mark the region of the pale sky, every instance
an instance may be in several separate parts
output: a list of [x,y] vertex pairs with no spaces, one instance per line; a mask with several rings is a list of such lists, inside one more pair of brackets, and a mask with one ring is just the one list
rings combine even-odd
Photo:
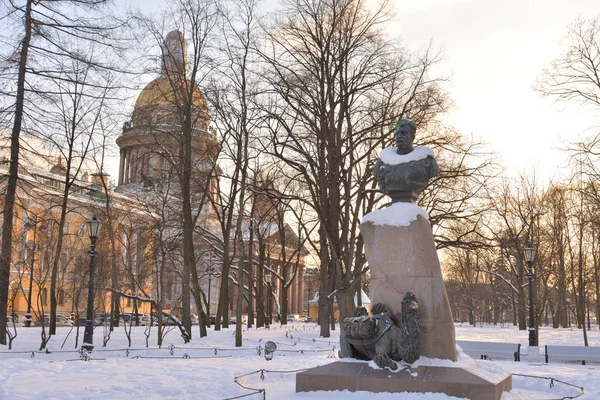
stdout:
[[600,0],[395,0],[399,21],[397,29],[405,45],[414,51],[425,46],[431,41],[444,52],[443,72],[451,74],[448,91],[455,104],[453,111],[443,119],[446,123],[454,126],[465,134],[473,134],[483,139],[501,158],[507,174],[512,175],[518,172],[531,173],[535,168],[544,179],[564,172],[567,161],[566,155],[558,150],[565,142],[594,132],[590,128],[600,125],[600,112],[586,111],[574,103],[567,105],[541,98],[532,88],[536,80],[553,59],[561,54],[559,43],[565,36],[567,25],[579,16],[592,17],[600,14]]
[[[600,125],[600,111],[585,110],[574,103],[568,105],[541,98],[532,88],[536,80],[553,59],[561,54],[560,40],[565,36],[567,27],[577,16],[592,17],[600,14],[600,0],[393,0],[398,20],[390,34],[401,37],[405,46],[414,51],[426,47],[431,39],[435,47],[443,50],[444,60],[440,67],[441,73],[451,76],[447,89],[455,105],[452,111],[443,118],[444,122],[455,127],[463,133],[481,138],[500,158],[507,175],[513,176],[520,172],[529,174],[536,170],[543,179],[558,178],[566,172],[567,158],[565,153],[559,150],[565,143],[595,132],[593,128]],[[158,11],[165,2],[158,0],[136,0],[129,4],[139,4],[142,8]]]

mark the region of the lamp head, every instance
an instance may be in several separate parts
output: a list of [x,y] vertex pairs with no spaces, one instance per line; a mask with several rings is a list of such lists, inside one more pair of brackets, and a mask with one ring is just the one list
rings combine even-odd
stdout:
[[96,218],[98,217],[94,216],[93,216],[92,219],[87,222],[88,230],[89,238],[93,240],[98,239],[102,223]]
[[531,246],[531,244],[527,244],[527,245],[523,250],[524,257],[526,262],[530,263],[534,261],[536,254],[536,249]]
[[265,359],[268,361],[272,359],[274,351],[276,351],[277,347],[275,343],[271,341],[267,341],[265,344]]

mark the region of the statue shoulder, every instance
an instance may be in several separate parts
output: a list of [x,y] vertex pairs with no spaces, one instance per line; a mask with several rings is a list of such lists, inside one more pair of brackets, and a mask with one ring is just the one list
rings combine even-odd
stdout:
[[430,172],[429,173],[430,178],[433,177],[438,176],[440,172],[439,167],[436,160],[432,155],[428,155],[426,159],[428,161],[429,165]]
[[382,171],[381,168],[386,165],[385,164],[381,159],[378,159],[373,168],[373,169],[372,173],[375,178],[379,179],[381,175]]

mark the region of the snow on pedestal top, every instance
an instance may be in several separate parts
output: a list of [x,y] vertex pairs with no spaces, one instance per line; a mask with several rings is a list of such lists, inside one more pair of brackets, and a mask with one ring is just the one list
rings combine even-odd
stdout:
[[416,220],[418,215],[420,215],[428,221],[428,213],[419,207],[411,203],[401,202],[397,202],[384,209],[376,210],[364,216],[361,223],[371,222],[375,225],[404,226],[409,226],[411,222]]
[[429,156],[434,157],[433,150],[426,146],[418,146],[411,152],[407,154],[397,154],[397,147],[389,147],[382,150],[380,154],[380,158],[383,163],[391,165],[396,165],[410,162],[415,161],[426,158]]

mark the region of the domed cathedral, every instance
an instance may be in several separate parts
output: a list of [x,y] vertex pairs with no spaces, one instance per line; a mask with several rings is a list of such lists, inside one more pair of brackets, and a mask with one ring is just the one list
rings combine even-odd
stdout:
[[116,141],[120,149],[120,163],[117,192],[132,194],[149,187],[153,184],[168,179],[174,182],[169,187],[177,187],[176,171],[183,163],[183,155],[186,148],[183,135],[184,129],[191,129],[192,173],[192,191],[200,198],[208,182],[209,194],[216,196],[218,189],[218,180],[215,162],[219,151],[219,146],[216,136],[208,130],[210,119],[205,97],[195,83],[187,79],[187,42],[182,33],[178,31],[172,31],[166,36],[162,45],[161,75],[146,85],[138,97],[130,120],[124,124],[122,134]]
[[[182,199],[179,179],[186,152],[191,150],[192,171],[190,184],[192,207],[202,211],[197,223],[216,231],[217,222],[213,206],[218,197],[220,168],[215,164],[220,149],[216,135],[209,128],[210,120],[206,99],[198,87],[187,75],[187,60],[188,46],[184,35],[178,31],[171,31],[165,38],[161,48],[161,74],[145,86],[137,98],[130,120],[124,124],[122,134],[115,140],[120,149],[120,162],[118,184],[115,191],[141,200],[154,210],[162,210],[159,216],[162,220],[161,225],[166,237],[177,237],[180,228]],[[182,291],[181,280],[177,272],[183,267],[182,255],[171,252],[162,290],[165,295],[165,307],[175,309],[180,305]],[[199,261],[215,259],[214,254],[203,250],[202,241],[200,237],[196,245]],[[219,280],[206,280],[202,286],[214,285],[209,301],[215,302],[219,292],[215,289]],[[211,262],[211,269],[220,270],[216,262]],[[185,141],[189,133],[191,131],[191,145]],[[204,287],[205,292],[211,293],[209,287]]]

